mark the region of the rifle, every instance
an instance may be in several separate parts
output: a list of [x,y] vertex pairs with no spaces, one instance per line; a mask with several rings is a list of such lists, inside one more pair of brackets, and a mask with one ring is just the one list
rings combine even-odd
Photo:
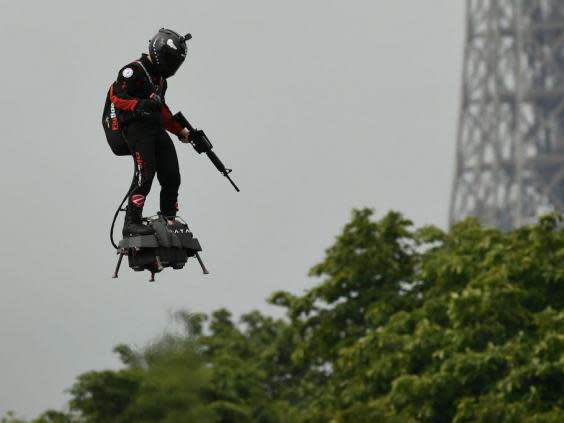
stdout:
[[212,150],[213,146],[203,130],[194,129],[182,113],[183,112],[179,112],[174,115],[174,119],[190,131],[189,141],[197,152],[200,154],[205,153],[220,173],[228,179],[237,192],[241,191],[229,176],[232,170],[225,167],[225,166],[218,157]]

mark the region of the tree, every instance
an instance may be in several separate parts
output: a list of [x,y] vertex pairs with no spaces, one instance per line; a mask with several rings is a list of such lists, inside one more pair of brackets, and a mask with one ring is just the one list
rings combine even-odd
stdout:
[[[115,348],[125,366],[121,370],[89,372],[79,376],[71,389],[70,414],[47,412],[36,423],[91,422],[119,423],[126,422],[300,423],[417,422],[564,422],[564,231],[559,229],[560,217],[552,214],[541,219],[538,224],[507,233],[483,227],[473,218],[457,223],[448,233],[432,226],[415,230],[411,222],[395,211],[376,221],[371,210],[354,210],[351,218],[321,261],[310,272],[320,282],[302,296],[286,292],[273,293],[270,303],[285,308],[286,319],[274,319],[254,311],[235,321],[227,309],[218,310],[209,316],[179,311],[177,318],[185,328],[181,334],[167,334],[140,351],[121,345]],[[20,423],[13,415],[1,423]]]
[[535,227],[525,227],[508,234],[480,227],[477,221],[470,219],[458,224],[448,233],[429,227],[413,232],[408,222],[393,212],[377,223],[370,220],[371,211],[353,212],[353,218],[327,253],[325,260],[313,269],[313,274],[326,277],[319,285],[300,298],[279,292],[273,300],[286,306],[293,325],[299,328],[303,341],[294,353],[295,361],[306,360],[309,366],[324,375],[324,388],[312,391],[309,404],[303,410],[302,421],[426,421],[430,422],[471,421],[515,421],[520,418],[535,421],[559,421],[564,419],[564,313],[564,234],[557,230],[558,217],[546,216]]

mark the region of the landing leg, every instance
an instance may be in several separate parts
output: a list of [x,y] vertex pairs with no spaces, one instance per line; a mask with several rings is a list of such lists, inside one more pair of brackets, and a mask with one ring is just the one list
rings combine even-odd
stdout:
[[209,272],[205,266],[203,262],[198,253],[197,251],[195,254],[195,255],[202,269],[204,275],[205,274],[209,274]]
[[165,268],[162,265],[161,260],[160,262],[160,258],[157,254],[156,258],[155,265],[158,272],[162,271]]
[[118,253],[119,255],[119,256],[117,264],[113,275],[112,278],[118,278],[118,274],[121,264],[124,255],[124,251],[122,250]]

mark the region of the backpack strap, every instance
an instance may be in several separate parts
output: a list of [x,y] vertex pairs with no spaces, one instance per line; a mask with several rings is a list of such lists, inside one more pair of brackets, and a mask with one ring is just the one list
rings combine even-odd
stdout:
[[145,73],[148,79],[153,86],[155,86],[154,82],[149,73],[145,67],[142,63],[141,61],[135,61],[135,63],[139,64]]

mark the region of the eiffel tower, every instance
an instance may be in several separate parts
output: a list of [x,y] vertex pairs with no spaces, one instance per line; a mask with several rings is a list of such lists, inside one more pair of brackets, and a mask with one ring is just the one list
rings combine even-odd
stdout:
[[483,224],[507,230],[536,221],[538,216],[549,211],[564,211],[564,0],[466,0],[466,25],[461,104],[457,139],[455,176],[451,195],[449,219],[451,224],[467,216],[477,216]]

